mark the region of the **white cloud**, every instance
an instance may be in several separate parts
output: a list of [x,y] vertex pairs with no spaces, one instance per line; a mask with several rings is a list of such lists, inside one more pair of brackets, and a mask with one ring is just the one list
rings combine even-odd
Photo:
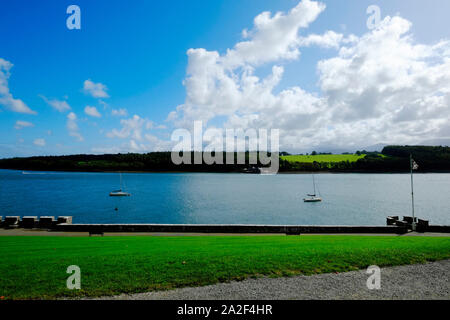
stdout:
[[105,135],[110,138],[129,139],[126,141],[119,145],[99,147],[92,148],[92,152],[99,153],[138,152],[137,153],[155,151],[171,151],[174,144],[174,142],[158,138],[157,136],[149,134],[148,130],[157,129],[164,129],[167,127],[163,125],[157,125],[148,119],[142,118],[138,114],[128,119],[122,119],[120,122],[122,126],[121,130],[113,129]]
[[437,45],[425,45],[415,43],[410,33],[411,23],[400,17],[386,17],[377,29],[364,35],[353,45],[341,48],[337,57],[319,62],[318,67],[320,78],[319,83],[328,105],[328,117],[323,117],[324,124],[336,126],[333,134],[337,137],[346,137],[345,130],[354,137],[347,137],[347,143],[351,140],[357,142],[370,141],[369,143],[383,141],[391,141],[399,143],[418,143],[422,140],[440,137],[440,131],[449,126],[450,114],[450,57],[441,49],[450,47],[448,41],[441,42]]
[[91,149],[92,152],[97,153],[107,154],[116,153],[125,153],[132,152],[139,153],[159,151],[171,151],[175,143],[171,141],[163,140],[153,135],[145,134],[145,140],[139,141],[132,139],[119,145],[100,147],[95,147]]
[[79,133],[79,128],[77,122],[77,117],[75,113],[74,112],[70,112],[67,116],[67,125],[66,125],[70,136],[77,138],[77,140],[82,141],[84,140],[83,136]]
[[100,118],[101,116],[101,115],[98,111],[96,107],[86,106],[84,110],[84,112],[88,115],[94,117],[96,117]]
[[[206,123],[214,119],[225,119],[223,127],[280,129],[281,148],[287,150],[302,150],[319,147],[330,148],[366,146],[382,142],[391,143],[419,143],[424,139],[450,138],[450,41],[445,40],[433,45],[416,43],[410,31],[411,23],[400,17],[386,17],[379,27],[359,37],[342,35],[330,30],[321,35],[298,36],[299,28],[308,26],[325,7],[317,3],[304,0],[288,13],[277,13],[272,17],[270,13],[263,13],[256,18],[254,28],[243,33],[249,40],[237,44],[222,55],[215,51],[208,51],[201,48],[188,50],[188,67],[184,84],[186,88],[186,101],[169,114],[167,120],[177,127],[191,128],[193,120],[202,120]],[[278,88],[285,68],[279,65],[300,58],[299,47],[318,46],[337,49],[335,56],[317,63],[319,93],[307,92],[299,86]],[[256,76],[256,69],[262,64],[272,64],[272,72],[263,78]]]
[[122,139],[130,137],[135,140],[139,141],[143,139],[143,135],[142,134],[144,129],[151,129],[153,125],[151,121],[142,118],[135,114],[132,118],[128,119],[122,119],[120,122],[122,126],[121,130],[114,129],[110,132],[107,133],[107,137],[112,138],[120,138]]
[[[275,61],[282,59],[297,59],[300,54],[298,47],[298,33],[301,28],[307,28],[318,16],[325,8],[324,4],[318,2],[307,0],[303,0],[295,7],[287,13],[278,12],[273,15],[269,12],[264,12],[255,17],[253,29],[249,31],[245,31],[243,34],[248,40],[237,43],[233,49],[227,51],[227,54],[221,58],[223,64],[227,69],[231,69],[248,64],[253,65],[259,65],[263,63]],[[190,54],[196,54],[195,50],[190,49]]]
[[300,45],[305,47],[316,46],[327,48],[333,48],[338,49],[342,43],[350,43],[355,42],[359,39],[356,36],[352,35],[346,38],[343,34],[337,33],[333,31],[328,31],[322,35],[312,34],[305,37],[299,39]]
[[84,84],[83,89],[85,93],[90,95],[95,98],[109,98],[109,96],[107,92],[107,86],[101,83],[95,83],[89,79],[85,81],[84,80]]
[[70,110],[71,110],[71,108],[69,104],[65,101],[63,101],[55,99],[49,99],[42,95],[39,96],[49,105],[56,110],[60,112],[64,112]]
[[0,105],[2,105],[14,112],[22,113],[27,114],[38,114],[29,108],[22,100],[14,98],[10,91],[8,81],[10,77],[10,70],[13,66],[12,63],[1,58],[0,59]]
[[16,121],[14,128],[18,130],[22,129],[26,127],[33,127],[34,125],[33,123],[25,121],[17,120],[19,121]]
[[98,100],[99,104],[100,104],[104,107],[102,108],[106,110],[109,106],[107,103],[100,99]]
[[34,145],[41,147],[43,147],[47,144],[46,143],[45,139],[39,138],[38,138],[33,141]]
[[185,126],[195,120],[202,120],[206,121],[217,116],[230,116],[239,111],[246,113],[251,113],[272,107],[277,98],[271,93],[281,80],[284,68],[275,64],[272,69],[272,74],[263,79],[258,78],[254,73],[255,67],[265,63],[297,59],[300,55],[299,49],[301,42],[298,34],[300,29],[308,27],[325,8],[324,4],[307,0],[303,0],[287,13],[279,12],[273,15],[269,12],[262,13],[255,18],[253,29],[244,33],[249,39],[236,44],[233,49],[227,50],[226,54],[222,55],[215,51],[208,51],[201,48],[188,50],[188,61],[187,76],[184,82],[186,89],[187,97],[186,102],[169,115],[167,121],[175,121],[178,126]]
[[113,109],[111,112],[111,113],[113,116],[124,117],[128,115],[128,111],[125,109]]

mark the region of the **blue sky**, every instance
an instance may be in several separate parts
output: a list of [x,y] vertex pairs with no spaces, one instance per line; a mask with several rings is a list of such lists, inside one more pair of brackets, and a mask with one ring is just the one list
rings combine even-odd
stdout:
[[[242,30],[253,28],[253,19],[264,11],[287,12],[298,4],[300,0],[202,0],[180,1],[64,1],[34,1],[16,0],[0,2],[0,58],[12,64],[7,81],[7,86],[14,99],[19,99],[37,114],[20,113],[0,104],[0,157],[59,154],[96,153],[103,151],[150,151],[155,148],[134,131],[128,132],[121,121],[131,119],[136,115],[145,122],[144,127],[155,140],[169,140],[171,131],[178,125],[166,120],[178,105],[193,103],[187,100],[187,89],[183,84],[188,66],[188,48],[203,48],[223,55],[242,39]],[[327,7],[308,27],[299,31],[299,35],[322,34],[329,30],[348,36],[353,34],[359,37],[367,33],[367,6],[374,4],[380,6],[382,17],[399,15],[413,24],[409,32],[415,44],[431,46],[449,37],[450,24],[447,15],[450,10],[450,2],[446,0],[421,1],[375,0],[323,1]],[[313,96],[325,97],[324,88],[319,82],[317,64],[320,60],[329,59],[337,55],[338,51],[320,47],[309,46],[301,49],[300,58],[276,61],[284,70],[283,77],[272,91],[275,95],[295,85]],[[81,30],[68,30],[66,26],[66,7],[76,3],[81,9]],[[315,139],[317,146],[328,147],[350,148],[357,145],[349,142],[337,143],[342,140],[335,133],[332,140],[325,134]],[[86,80],[106,86],[107,98],[94,97],[89,90],[83,90]],[[262,79],[270,74],[274,64],[270,61],[254,67],[254,74]],[[430,139],[441,137],[448,127],[447,123],[440,123],[433,134],[425,136]],[[65,101],[71,110],[58,111],[47,102],[56,100]],[[364,136],[359,140],[374,144],[384,142],[384,136],[372,136],[367,140]],[[218,112],[217,119],[209,118],[210,123],[217,125],[231,115]],[[96,108],[101,117],[96,117],[86,113],[87,106]],[[293,137],[284,144],[285,148],[294,150],[302,148],[291,143]],[[130,139],[143,148],[126,148]],[[71,111],[75,114],[75,127],[69,124]],[[122,116],[112,115],[113,110],[127,110]],[[446,109],[439,120],[445,120],[449,115]],[[314,147],[311,143],[305,142],[305,148]],[[400,141],[406,133],[397,133]],[[114,129],[121,134],[110,134]],[[242,114],[243,110],[236,110],[236,114]],[[442,92],[448,92],[443,88],[438,88]],[[328,130],[334,126],[331,121]]]

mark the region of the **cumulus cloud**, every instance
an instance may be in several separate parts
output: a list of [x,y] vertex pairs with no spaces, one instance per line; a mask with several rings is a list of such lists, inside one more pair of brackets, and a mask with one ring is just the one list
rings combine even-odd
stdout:
[[[214,119],[222,119],[224,128],[253,128],[280,129],[281,148],[288,150],[302,150],[319,146],[348,148],[354,146],[366,146],[382,142],[391,143],[418,143],[423,140],[439,137],[450,138],[450,42],[445,40],[429,45],[417,43],[410,32],[411,23],[400,17],[386,17],[378,27],[358,37],[329,31],[321,35],[311,34],[300,37],[299,30],[308,27],[326,7],[321,3],[304,0],[289,12],[272,14],[266,11],[255,18],[253,28],[242,33],[247,41],[240,42],[223,54],[201,48],[188,50],[188,67],[185,81],[186,101],[168,114],[167,121],[178,127],[190,128],[194,120],[203,120],[205,124]],[[334,56],[317,63],[319,93],[308,92],[299,86],[279,88],[285,67],[290,61],[300,59],[300,49],[306,50],[312,45],[336,50]],[[263,65],[273,65],[270,74],[264,77],[257,76],[256,71]]]
[[77,117],[75,113],[74,112],[70,112],[67,116],[67,123],[66,125],[70,136],[74,137],[79,141],[83,141],[84,139],[82,135],[80,134],[79,129],[77,122]]
[[327,48],[333,48],[338,49],[342,43],[350,43],[355,42],[359,39],[355,36],[351,35],[345,38],[343,34],[332,31],[328,31],[322,35],[312,34],[305,37],[300,38],[299,41],[300,46],[304,47],[317,46]]
[[99,147],[95,147],[91,149],[92,152],[105,154],[134,152],[141,153],[145,152],[166,151],[171,151],[175,143],[171,141],[164,140],[157,137],[149,134],[145,134],[143,140],[139,141],[132,139],[123,143],[119,145]]
[[[237,43],[233,49],[227,51],[227,54],[220,59],[224,66],[228,69],[232,69],[238,66],[242,66],[246,64],[257,65],[268,62],[275,61],[282,59],[295,59],[299,57],[300,53],[298,49],[298,33],[301,28],[307,28],[318,16],[325,8],[324,4],[315,1],[303,0],[295,7],[287,13],[278,12],[273,15],[269,11],[259,14],[254,20],[254,25],[252,30],[244,32],[244,34],[248,40]],[[187,54],[195,55],[196,51],[191,49]],[[219,57],[213,52],[210,58]]]
[[[279,12],[273,15],[269,12],[263,12],[254,19],[254,25],[252,29],[244,32],[247,40],[238,43],[221,56],[217,51],[208,51],[202,48],[188,50],[188,61],[187,76],[184,82],[186,89],[187,98],[184,104],[177,107],[177,110],[170,113],[167,120],[174,121],[177,126],[186,126],[194,120],[200,120],[207,121],[217,116],[225,116],[234,117],[236,113],[240,113],[245,118],[262,110],[274,111],[276,100],[284,100],[294,92],[304,92],[298,88],[287,89],[279,98],[271,93],[281,80],[284,70],[283,66],[273,65],[271,74],[262,79],[255,75],[255,68],[263,64],[299,59],[300,53],[301,39],[299,35],[299,30],[308,27],[318,16],[325,9],[325,5],[318,2],[303,0],[295,7],[286,13]],[[315,108],[313,105],[307,109]]]
[[34,145],[41,147],[43,147],[47,144],[46,143],[45,139],[39,138],[38,138],[33,141]]
[[107,86],[101,83],[95,83],[89,79],[84,81],[84,84],[83,89],[85,93],[90,95],[95,98],[109,98],[109,96],[107,92]]
[[16,124],[15,122],[14,128],[18,130],[28,127],[33,127],[34,125],[33,123],[25,121],[18,120],[17,122],[16,120]]
[[60,112],[65,112],[72,109],[71,108],[70,105],[65,101],[64,100],[50,99],[42,95],[39,96],[49,105],[56,110]]
[[10,77],[10,70],[14,65],[10,62],[1,58],[0,59],[0,105],[2,105],[8,109],[14,112],[22,113],[27,114],[38,114],[29,108],[22,100],[14,98],[10,91],[8,81]]
[[143,130],[147,130],[152,128],[154,123],[137,115],[135,115],[129,119],[122,119],[120,122],[122,126],[121,130],[114,129],[107,133],[107,137],[112,138],[120,138],[122,139],[131,137],[132,139],[140,141],[143,140]]
[[90,116],[100,118],[101,116],[101,115],[97,109],[96,107],[88,106],[86,106],[84,110],[85,113]]
[[128,115],[128,111],[125,109],[113,109],[111,112],[111,113],[113,116],[124,117]]
[[110,138],[119,138],[117,139],[127,140],[118,145],[110,146],[104,146],[92,148],[92,152],[98,153],[148,152],[153,151],[171,151],[176,142],[165,140],[160,138],[155,135],[150,134],[150,130],[161,129],[165,129],[166,126],[157,124],[147,119],[143,118],[138,115],[135,115],[128,119],[123,119],[120,121],[122,128],[120,129],[114,129],[106,133],[106,136]]
[[[344,131],[355,134],[353,140],[368,141],[393,141],[407,143],[417,143],[422,140],[440,137],[440,132],[449,125],[450,115],[450,56],[444,52],[450,47],[449,41],[442,41],[435,45],[427,45],[415,43],[410,33],[411,23],[400,17],[386,17],[378,28],[360,38],[355,44],[341,48],[337,57],[318,62],[318,69],[320,78],[319,83],[327,103],[328,117],[323,117],[325,125],[335,124],[334,136],[344,136]],[[350,124],[354,129],[349,130]]]

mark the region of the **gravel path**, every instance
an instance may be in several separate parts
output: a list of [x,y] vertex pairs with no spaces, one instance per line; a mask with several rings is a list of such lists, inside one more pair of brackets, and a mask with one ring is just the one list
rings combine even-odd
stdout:
[[168,291],[104,297],[100,299],[125,300],[234,300],[240,299],[245,300],[261,299],[270,300],[337,299],[443,299],[450,300],[450,259],[426,264],[381,268],[381,290],[368,290],[366,283],[369,275],[363,270],[337,274],[325,274],[309,276],[299,276],[283,278],[268,278],[250,279],[243,281],[226,283],[194,288],[185,288]]

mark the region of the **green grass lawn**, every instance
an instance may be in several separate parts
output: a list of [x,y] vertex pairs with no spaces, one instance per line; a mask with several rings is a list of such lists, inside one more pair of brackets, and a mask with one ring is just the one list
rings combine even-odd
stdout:
[[280,158],[287,161],[292,162],[310,163],[315,162],[332,162],[330,163],[346,161],[354,162],[365,157],[365,155],[347,154],[348,155],[338,154],[333,154],[331,155],[297,155],[281,156]]
[[[196,286],[263,275],[270,276],[281,276],[349,271],[364,268],[370,265],[387,266],[424,262],[450,258],[450,238],[379,236],[368,237],[356,236],[299,236],[161,237],[36,237],[5,237],[0,237],[0,295],[3,299],[50,298],[81,295],[94,296],[140,292],[190,286]],[[78,265],[81,269],[81,290],[67,290],[66,285],[66,270],[69,265]]]

